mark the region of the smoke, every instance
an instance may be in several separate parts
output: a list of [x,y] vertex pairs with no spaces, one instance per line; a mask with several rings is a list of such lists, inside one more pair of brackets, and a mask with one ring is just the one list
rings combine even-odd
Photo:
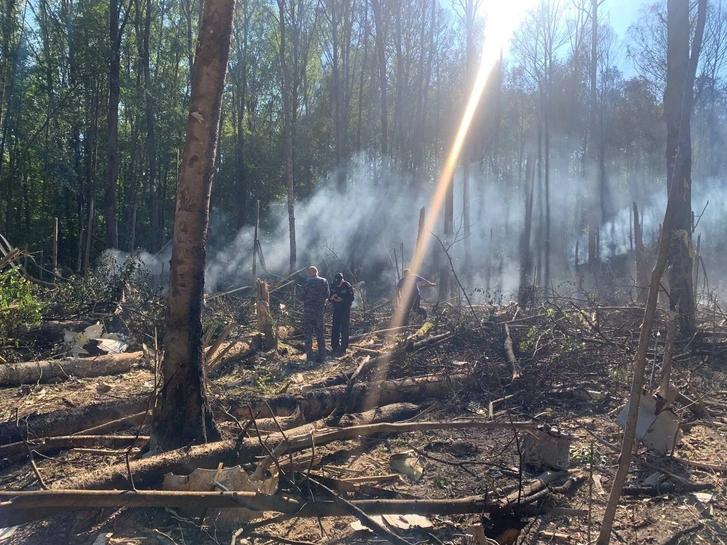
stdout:
[[[364,281],[369,295],[389,295],[394,288],[398,270],[409,263],[416,244],[420,208],[428,206],[436,182],[433,178],[416,180],[392,166],[370,161],[363,155],[355,156],[349,163],[343,188],[339,188],[337,171],[318,181],[312,194],[296,203],[297,269],[314,263],[327,278],[340,271],[351,281]],[[448,249],[461,282],[475,299],[489,297],[494,291],[508,298],[518,291],[520,262],[519,243],[524,224],[524,192],[518,180],[497,179],[483,174],[479,164],[470,165],[470,237],[465,237],[462,191],[462,170],[454,178],[455,236]],[[567,159],[553,158],[550,185],[550,254],[551,286],[566,292],[574,276],[576,245],[580,247],[580,263],[586,261],[587,235],[579,229],[579,221],[582,179],[571,169]],[[246,226],[226,241],[218,238],[209,245],[205,276],[206,292],[212,293],[252,283],[253,226]],[[709,200],[694,237],[701,235],[706,272],[726,270],[727,259],[720,246],[727,228],[727,190],[719,179],[694,182],[693,205],[698,216]],[[261,213],[263,220],[259,234],[266,269],[258,260],[257,273],[285,278],[289,271],[289,240],[287,207],[284,202],[274,202]],[[627,255],[631,248],[632,196],[628,191],[612,191],[613,212],[600,228],[601,258],[608,259]],[[666,191],[662,185],[639,203],[644,241],[649,244],[656,240],[666,204]],[[535,184],[531,246],[539,280],[543,282],[544,204],[543,184]],[[170,246],[156,256],[140,250],[132,256],[163,285],[168,282]],[[439,269],[449,266],[437,240],[426,236],[428,252],[420,274],[436,281]],[[129,255],[111,249],[103,257],[121,264]],[[226,223],[222,213],[212,210],[213,226]],[[628,187],[627,180],[613,177],[611,187]],[[714,276],[710,276],[711,287],[721,289]],[[436,235],[441,237],[442,221],[440,216]],[[435,291],[426,291],[425,297],[437,296]]]

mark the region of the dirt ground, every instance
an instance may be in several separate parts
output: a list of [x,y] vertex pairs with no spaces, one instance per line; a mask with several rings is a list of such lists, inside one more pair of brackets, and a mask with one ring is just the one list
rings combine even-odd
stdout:
[[[414,421],[453,420],[468,418],[534,422],[551,426],[572,437],[569,471],[582,477],[580,484],[566,491],[551,491],[538,516],[491,519],[485,515],[426,516],[425,528],[394,529],[411,543],[483,544],[488,543],[557,543],[586,544],[595,540],[618,462],[621,432],[615,417],[628,395],[631,362],[638,342],[639,309],[596,309],[581,301],[558,301],[525,312],[514,305],[429,309],[433,326],[428,335],[452,334],[442,341],[393,359],[388,378],[471,373],[472,380],[422,404]],[[674,385],[709,414],[698,419],[687,402],[673,404],[684,430],[672,457],[654,456],[639,446],[627,485],[634,493],[621,498],[611,542],[634,544],[727,543],[727,450],[727,371],[722,344],[727,335],[714,315],[704,312],[704,329],[712,332],[675,348]],[[311,469],[320,475],[344,479],[392,474],[392,455],[406,453],[420,471],[357,492],[355,497],[423,498],[455,498],[483,494],[498,497],[518,489],[519,482],[529,482],[544,470],[521,465],[521,432],[506,428],[500,430],[454,429],[377,436],[330,444],[316,450]],[[251,528],[241,523],[242,534],[231,536],[237,528],[221,527],[212,520],[169,509],[119,509],[76,511],[0,532],[0,544],[85,544],[330,543],[351,544],[383,541],[365,529],[358,529],[355,517],[291,518]],[[352,374],[366,351],[386,349],[385,343],[402,342],[412,329],[389,339],[371,335],[356,339],[346,355],[318,364],[305,363],[296,329],[288,326],[280,350],[228,358],[212,374],[209,391],[222,432],[232,438],[238,429],[221,408],[243,403],[248,396],[294,394],[341,372]],[[0,389],[0,418],[19,421],[29,415],[153,393],[154,373],[147,368],[121,375]],[[125,452],[78,449],[33,457],[45,482],[124,461]],[[1,489],[37,489],[37,478],[29,463],[4,463],[0,472]],[[361,310],[354,313],[353,336],[387,327],[389,308],[384,306],[363,316]],[[646,375],[653,391],[658,385],[666,324],[658,323]],[[515,381],[503,347],[503,323],[508,323],[523,376]],[[642,481],[660,471],[666,478],[659,487],[645,491]],[[686,491],[684,481],[706,485],[698,492]],[[237,335],[249,341],[250,325],[240,325]],[[711,469],[696,467],[688,462],[705,462]],[[681,530],[690,530],[680,539],[670,541]],[[309,452],[300,452],[295,459],[310,459]],[[286,321],[295,326],[297,317],[290,314]]]

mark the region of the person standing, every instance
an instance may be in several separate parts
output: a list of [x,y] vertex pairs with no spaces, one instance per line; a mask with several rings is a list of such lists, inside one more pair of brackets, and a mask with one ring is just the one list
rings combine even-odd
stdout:
[[326,352],[324,334],[324,308],[330,294],[328,280],[319,276],[316,266],[309,266],[308,271],[308,278],[304,281],[302,294],[304,306],[303,319],[303,327],[305,338],[305,346],[307,361],[313,361],[313,337],[315,333],[318,352],[318,362],[322,362],[325,358]]
[[421,307],[421,296],[419,282],[425,283],[427,287],[434,287],[436,284],[420,276],[412,274],[408,269],[403,270],[403,276],[399,281],[397,285],[397,296],[398,304],[404,311],[403,324],[408,324],[410,311],[413,310],[425,319],[427,316],[426,310]]
[[350,283],[345,280],[343,274],[339,272],[335,275],[333,285],[331,288],[331,295],[329,299],[333,304],[332,334],[331,345],[334,355],[344,354],[348,347],[349,342],[350,318],[350,312],[351,306],[354,300],[354,292]]

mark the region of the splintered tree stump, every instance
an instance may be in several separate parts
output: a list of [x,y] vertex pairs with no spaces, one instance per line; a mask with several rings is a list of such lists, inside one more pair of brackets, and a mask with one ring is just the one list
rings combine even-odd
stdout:
[[121,374],[131,371],[133,367],[143,362],[143,352],[112,354],[90,358],[65,358],[53,360],[42,360],[0,365],[0,387],[18,386],[24,384],[43,383],[58,380],[65,380],[72,376],[79,377],[94,377]]
[[270,309],[269,296],[269,288],[266,282],[261,279],[257,279],[257,291],[256,310],[258,331],[262,334],[262,349],[269,350],[277,349],[278,340],[275,326]]

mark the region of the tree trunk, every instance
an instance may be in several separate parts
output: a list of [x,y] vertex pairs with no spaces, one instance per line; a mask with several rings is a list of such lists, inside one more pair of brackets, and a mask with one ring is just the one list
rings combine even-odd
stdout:
[[[145,7],[144,27],[141,51],[141,60],[143,76],[143,86],[145,98],[144,106],[145,110],[147,167],[147,193],[151,198],[152,203],[156,203],[157,185],[157,143],[156,138],[154,93],[151,83],[149,42],[151,30],[152,10],[152,0],[146,0]],[[161,246],[159,219],[158,214],[152,212],[153,218],[152,224],[151,245],[152,250],[158,251]]]
[[258,330],[262,335],[262,349],[269,350],[277,349],[278,340],[275,326],[270,309],[270,302],[269,289],[267,283],[263,280],[257,278],[257,297],[256,304],[257,326]]
[[535,160],[529,155],[526,161],[524,207],[524,224],[519,243],[520,263],[520,275],[518,297],[518,301],[520,305],[526,308],[533,302],[533,286],[532,271],[533,263],[531,245],[531,240],[533,207],[534,185],[535,174],[533,164]]
[[371,0],[374,18],[375,32],[375,46],[378,64],[380,97],[381,133],[381,148],[382,158],[386,157],[388,153],[388,127],[387,78],[386,57],[385,46],[386,34],[382,10],[382,5],[380,0]]
[[589,88],[590,94],[588,114],[588,121],[585,158],[586,162],[585,169],[587,192],[587,199],[586,212],[588,216],[588,267],[594,275],[599,261],[598,233],[602,218],[598,211],[602,208],[596,203],[598,193],[597,174],[595,168],[596,155],[595,151],[597,147],[596,140],[598,133],[596,124],[598,103],[597,85],[598,63],[598,12],[599,0],[591,0],[591,45],[589,71]]
[[119,167],[118,124],[118,110],[120,99],[120,57],[121,39],[123,30],[120,26],[120,0],[109,0],[109,43],[110,51],[108,81],[109,88],[107,118],[107,163],[106,180],[104,196],[104,213],[106,221],[106,243],[109,248],[118,248],[118,237],[116,213],[116,188],[118,179]]
[[670,201],[674,200],[674,216],[669,236],[670,246],[670,270],[669,275],[670,297],[670,309],[678,311],[681,336],[690,335],[695,329],[695,304],[693,292],[691,181],[691,132],[690,121],[693,104],[693,86],[704,29],[706,10],[706,0],[700,0],[691,53],[690,46],[689,3],[685,0],[669,0],[667,11],[668,40],[667,45],[667,82],[664,97],[664,114],[667,126],[666,160],[667,166],[667,186]]
[[297,69],[297,66],[290,66],[287,57],[287,43],[288,39],[286,27],[286,0],[278,0],[279,16],[279,28],[280,38],[279,53],[281,92],[283,100],[283,151],[284,177],[286,185],[289,232],[289,270],[291,274],[295,271],[297,254],[295,224],[295,199],[294,176],[294,130],[295,110],[298,101],[294,99],[294,79],[291,72]]
[[64,380],[70,376],[81,377],[92,377],[114,375],[129,372],[136,365],[144,361],[142,352],[112,354],[88,358],[66,358],[55,360],[42,360],[0,365],[0,386],[6,387],[27,384],[51,382],[59,379]]
[[205,369],[203,364],[201,315],[211,186],[215,157],[222,96],[229,52],[234,0],[206,0],[191,79],[191,101],[187,125],[187,133],[178,185],[171,266],[170,291],[163,370],[164,384],[155,409],[151,443],[153,450],[163,450],[183,445],[216,439],[219,435],[213,420],[205,390]]

